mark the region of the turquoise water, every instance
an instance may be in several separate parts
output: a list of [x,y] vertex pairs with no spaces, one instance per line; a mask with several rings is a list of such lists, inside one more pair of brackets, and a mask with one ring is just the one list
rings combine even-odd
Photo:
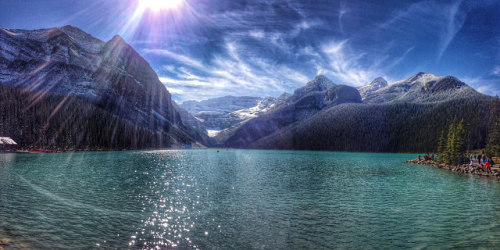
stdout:
[[425,248],[477,247],[496,248],[500,247],[500,181],[459,175],[430,167],[402,163],[416,155],[290,151],[221,150],[168,150],[164,151],[96,152],[44,154],[0,154],[0,238],[10,238],[14,243],[9,247],[51,248],[134,248],[171,247],[211,249],[248,248],[283,249],[326,248]]

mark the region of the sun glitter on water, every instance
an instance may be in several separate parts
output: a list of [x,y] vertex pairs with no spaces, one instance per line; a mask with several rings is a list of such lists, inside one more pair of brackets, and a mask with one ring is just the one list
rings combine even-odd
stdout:
[[168,10],[172,10],[177,8],[181,6],[184,2],[186,0],[139,0],[139,9],[143,10],[148,9],[154,11]]

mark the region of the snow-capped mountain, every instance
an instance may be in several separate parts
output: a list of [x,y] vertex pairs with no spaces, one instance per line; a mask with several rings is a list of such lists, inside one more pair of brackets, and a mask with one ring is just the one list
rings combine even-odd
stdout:
[[241,97],[231,96],[227,96],[200,101],[187,101],[181,104],[180,106],[195,116],[202,126],[207,129],[209,135],[213,137],[217,135],[220,131],[231,128],[245,121],[256,117],[282,104],[290,95],[286,93],[277,98],[271,97],[262,98],[258,97],[240,96]]
[[0,29],[0,81],[3,85],[22,89],[27,91],[77,97],[132,123],[162,133],[171,134],[174,143],[180,137],[187,137],[181,141],[194,141],[202,136],[202,131],[194,131],[183,124],[179,114],[174,107],[170,94],[158,78],[155,72],[145,60],[129,45],[119,36],[114,36],[109,42],[104,42],[73,26],[66,26],[57,28],[33,30]]
[[404,80],[400,81],[366,94],[363,100],[368,103],[404,102],[424,103],[441,102],[453,99],[480,95],[479,93],[458,79],[452,76],[438,76],[428,73],[421,72]]
[[358,90],[363,100],[365,100],[366,96],[367,96],[376,91],[387,86],[389,86],[388,85],[387,81],[383,78],[381,77],[375,78],[372,82],[367,85],[359,87],[358,86]]

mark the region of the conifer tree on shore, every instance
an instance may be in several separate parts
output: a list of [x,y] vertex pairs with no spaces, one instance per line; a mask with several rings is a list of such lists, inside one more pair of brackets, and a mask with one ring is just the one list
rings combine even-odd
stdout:
[[465,148],[465,139],[467,135],[467,133],[465,125],[465,121],[462,119],[457,125],[453,145],[454,143],[453,154],[452,162],[455,166],[456,165],[462,164],[464,162]]
[[451,164],[452,154],[454,145],[453,144],[454,139],[456,130],[456,118],[455,118],[452,124],[451,123],[448,131],[447,138],[446,149],[443,154],[443,162],[448,163],[446,164]]
[[[447,142],[444,150],[442,154],[442,161],[447,164],[454,165],[458,165],[463,163],[465,158],[464,153],[465,155],[465,139],[467,134],[467,130],[465,126],[465,122],[463,118],[460,122],[457,122],[456,117],[451,125],[450,125],[447,138]],[[438,149],[443,150],[442,142],[444,145],[444,132],[439,141]]]
[[495,96],[491,103],[490,116],[488,124],[488,134],[491,134],[495,128],[495,127],[497,124],[498,119],[500,119],[500,101],[498,96]]
[[500,155],[500,116],[496,121],[493,126],[493,129],[489,136],[488,143],[486,147],[486,152],[488,156],[493,157],[499,157]]
[[439,155],[442,157],[446,150],[446,142],[445,131],[443,130],[440,137],[438,141],[438,146],[437,150]]

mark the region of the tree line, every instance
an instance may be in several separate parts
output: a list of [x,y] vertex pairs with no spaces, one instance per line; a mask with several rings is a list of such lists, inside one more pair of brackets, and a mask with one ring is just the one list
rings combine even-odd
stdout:
[[[466,156],[467,148],[466,146],[468,138],[470,141],[470,135],[472,124],[466,122],[464,118],[459,121],[456,116],[454,120],[448,128],[447,133],[443,130],[438,140],[438,145],[437,149],[440,161],[450,165],[459,165],[467,162],[470,159]],[[500,156],[500,106],[499,97],[496,96],[491,103],[489,118],[486,128],[488,136],[487,137],[487,143],[485,149],[482,153],[485,153],[488,158]]]
[[78,97],[64,96],[43,92],[27,91],[11,87],[7,87],[0,84],[0,136],[7,136],[12,138],[23,148],[29,149],[34,148],[40,148],[64,150],[131,149],[168,147],[174,144],[185,144],[190,145],[193,141],[192,137],[176,127],[171,126],[167,132],[163,127],[145,127],[122,118]]

